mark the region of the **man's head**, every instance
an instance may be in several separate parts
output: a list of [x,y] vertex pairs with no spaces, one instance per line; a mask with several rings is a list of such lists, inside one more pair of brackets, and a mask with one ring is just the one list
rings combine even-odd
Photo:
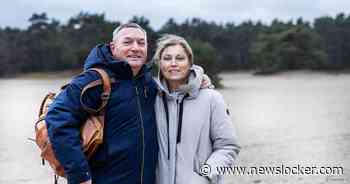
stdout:
[[147,56],[147,38],[146,31],[137,24],[133,23],[126,23],[128,24],[123,24],[116,28],[113,33],[113,38],[110,44],[112,54],[115,58],[119,60],[128,62],[132,69],[134,76],[138,73],[142,66],[146,62]]

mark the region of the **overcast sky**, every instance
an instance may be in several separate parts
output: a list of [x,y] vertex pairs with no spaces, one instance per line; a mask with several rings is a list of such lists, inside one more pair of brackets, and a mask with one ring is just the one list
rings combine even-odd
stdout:
[[350,8],[350,0],[144,0],[146,1],[138,0],[6,0],[1,3],[0,8],[0,27],[10,26],[24,28],[29,25],[28,18],[34,13],[46,12],[49,18],[53,18],[58,19],[61,23],[65,23],[69,18],[76,15],[81,11],[92,13],[105,13],[107,20],[117,20],[123,22],[127,22],[133,15],[144,16],[149,19],[153,28],[158,29],[170,18],[174,18],[178,22],[182,22],[187,18],[198,17],[208,21],[214,21],[218,23],[233,22],[237,24],[249,19],[254,21],[261,20],[265,23],[270,23],[272,19],[277,18],[281,20],[296,20],[299,16],[310,21],[317,17],[328,15],[333,16],[341,12],[349,14]]

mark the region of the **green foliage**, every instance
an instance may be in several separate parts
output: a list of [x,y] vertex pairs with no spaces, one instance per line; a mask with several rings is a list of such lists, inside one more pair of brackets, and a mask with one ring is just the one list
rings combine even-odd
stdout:
[[[146,30],[149,42],[148,59],[150,60],[155,50],[155,42],[162,33],[173,33],[184,37],[192,43],[195,51],[195,63],[202,65],[211,77],[214,83],[219,84],[218,72],[225,70],[254,69],[259,72],[268,73],[284,70],[297,69],[306,69],[341,70],[350,68],[350,16],[341,13],[334,17],[322,17],[315,19],[313,26],[301,18],[285,22],[276,19],[269,25],[265,25],[260,22],[247,21],[237,25],[232,22],[221,24],[210,22],[197,18],[188,19],[180,24],[171,18],[156,32],[150,25],[150,21],[145,17],[133,16],[129,22],[137,22]],[[66,24],[62,24],[45,13],[34,13],[28,20],[31,24],[27,29],[8,28],[0,28],[0,60],[2,67],[0,67],[0,77],[7,76],[12,76],[20,73],[31,72],[51,71],[81,68],[88,53],[97,43],[109,43],[112,38],[112,32],[121,22],[106,20],[104,14],[94,14],[81,12],[70,18]]]
[[346,17],[343,13],[339,13],[335,18],[329,17],[322,17],[315,19],[314,28],[316,32],[320,35],[322,40],[322,44],[326,51],[328,57],[327,60],[327,69],[339,69],[350,68],[350,16]]
[[218,75],[220,71],[219,62],[218,64],[217,57],[217,53],[210,43],[201,41],[199,40],[193,40],[195,41],[190,41],[190,44],[192,48],[194,56],[194,63],[203,67],[205,72],[210,78],[212,82],[217,88],[221,88],[222,84],[220,83],[221,79]]
[[254,44],[251,50],[251,52],[255,66],[256,73],[272,73],[284,70],[305,69],[322,69],[325,65],[326,55],[320,46],[321,42],[320,38],[317,33],[314,32],[305,26],[295,26],[293,27],[281,32],[261,34],[258,39]]

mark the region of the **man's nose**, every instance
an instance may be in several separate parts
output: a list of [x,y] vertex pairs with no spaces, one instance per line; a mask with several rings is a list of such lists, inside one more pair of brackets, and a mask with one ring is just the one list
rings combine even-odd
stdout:
[[140,45],[135,41],[134,41],[131,46],[131,49],[134,50],[139,50],[140,49]]

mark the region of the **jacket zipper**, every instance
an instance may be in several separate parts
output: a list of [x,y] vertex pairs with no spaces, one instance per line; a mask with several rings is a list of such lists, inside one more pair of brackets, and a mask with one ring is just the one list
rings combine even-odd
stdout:
[[135,90],[137,98],[137,102],[139,114],[140,119],[141,123],[141,131],[142,147],[142,153],[141,170],[141,174],[140,178],[141,182],[139,183],[143,184],[144,165],[145,148],[144,135],[144,124],[143,120],[142,111],[141,105],[139,97],[139,92],[137,86],[135,86]]

